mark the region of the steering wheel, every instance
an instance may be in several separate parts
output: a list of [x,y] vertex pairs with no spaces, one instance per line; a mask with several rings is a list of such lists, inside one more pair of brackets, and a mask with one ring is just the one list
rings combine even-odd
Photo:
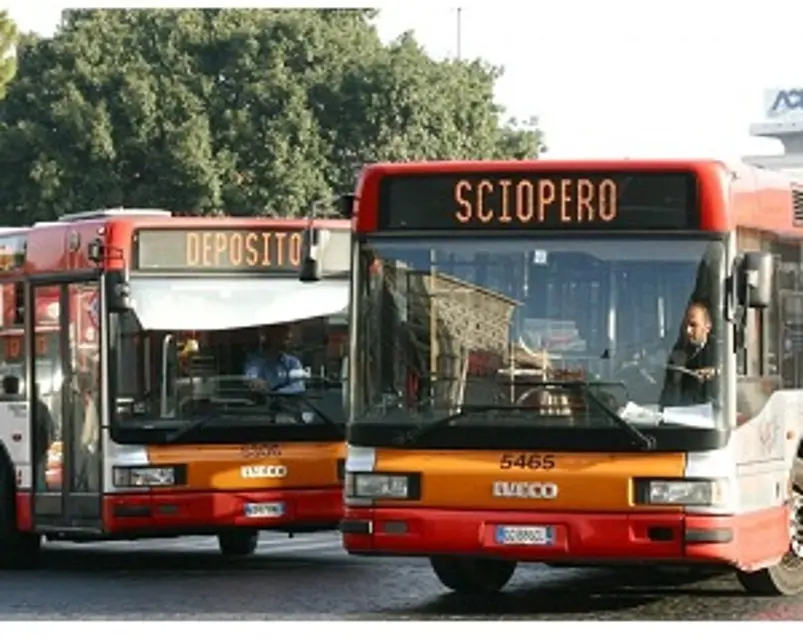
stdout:
[[666,369],[677,371],[683,374],[691,376],[701,381],[709,380],[720,372],[717,369],[712,367],[705,367],[697,370],[693,370],[677,365],[667,365]]
[[627,375],[634,371],[652,385],[656,385],[660,384],[661,377],[653,374],[659,372],[674,371],[692,377],[700,381],[705,381],[713,377],[719,373],[717,369],[711,368],[705,368],[698,370],[693,370],[679,365],[671,364],[665,364],[646,366],[636,361],[625,362],[617,370],[614,375],[617,376]]

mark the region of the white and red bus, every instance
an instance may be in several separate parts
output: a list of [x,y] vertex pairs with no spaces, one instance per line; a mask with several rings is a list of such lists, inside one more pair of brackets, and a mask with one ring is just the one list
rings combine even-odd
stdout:
[[[318,220],[312,226],[330,236],[330,267],[317,290],[308,290],[297,278],[308,221],[246,218],[205,218],[174,215],[167,211],[130,209],[68,214],[57,221],[0,232],[0,379],[0,566],[33,565],[43,538],[82,541],[190,535],[217,535],[222,553],[240,556],[255,551],[260,530],[294,533],[337,528],[342,512],[344,424],[341,360],[346,350],[350,221]],[[302,362],[303,391],[292,394],[254,385],[244,374],[244,359],[264,348],[259,341],[280,324],[291,342],[284,347]]]

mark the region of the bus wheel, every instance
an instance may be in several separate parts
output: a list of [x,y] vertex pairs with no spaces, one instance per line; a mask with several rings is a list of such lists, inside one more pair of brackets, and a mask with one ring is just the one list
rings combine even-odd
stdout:
[[516,562],[489,558],[477,558],[446,556],[430,557],[431,566],[438,578],[444,586],[456,592],[464,594],[485,594],[498,592],[508,583],[516,568]]
[[16,514],[16,489],[11,469],[0,460],[0,569],[25,569],[35,567],[39,558],[39,553],[41,546],[41,535],[21,532],[17,529]]
[[754,572],[738,572],[737,577],[740,583],[747,592],[754,595],[771,596],[794,596],[803,592],[803,493],[796,485],[793,489],[789,527],[790,531],[790,549],[777,565]]
[[219,548],[223,555],[230,556],[245,556],[254,553],[258,545],[259,532],[244,530],[221,533],[218,536]]

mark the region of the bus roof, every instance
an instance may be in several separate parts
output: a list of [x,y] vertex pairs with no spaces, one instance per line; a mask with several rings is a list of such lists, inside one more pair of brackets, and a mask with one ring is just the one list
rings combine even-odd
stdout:
[[[39,222],[30,227],[0,227],[0,274],[58,272],[91,268],[87,253],[87,246],[96,238],[101,237],[118,248],[117,255],[124,261],[128,261],[132,240],[138,231],[146,229],[206,230],[221,229],[286,229],[290,231],[300,231],[309,227],[310,221],[306,218],[204,217],[175,215],[166,210],[152,209],[100,209],[95,211],[66,214],[58,220]],[[312,221],[313,228],[351,231],[352,220],[331,218],[320,218]]]

